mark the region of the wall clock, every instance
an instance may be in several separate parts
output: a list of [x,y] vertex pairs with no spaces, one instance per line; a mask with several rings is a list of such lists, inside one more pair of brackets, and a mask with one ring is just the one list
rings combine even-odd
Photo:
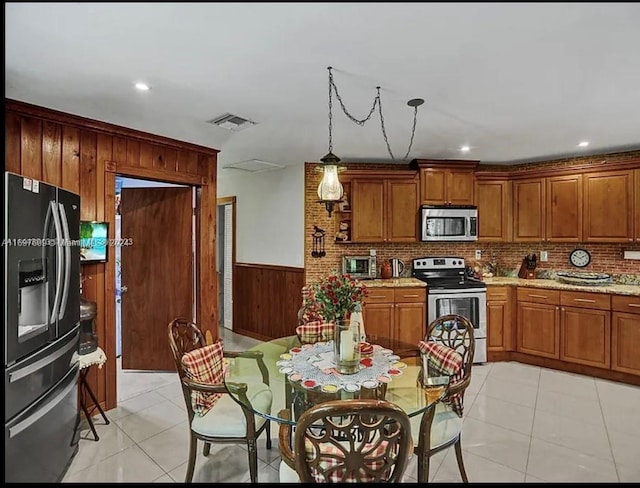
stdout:
[[591,255],[587,250],[578,248],[573,250],[570,254],[570,260],[571,264],[577,267],[586,267],[590,263],[591,259]]

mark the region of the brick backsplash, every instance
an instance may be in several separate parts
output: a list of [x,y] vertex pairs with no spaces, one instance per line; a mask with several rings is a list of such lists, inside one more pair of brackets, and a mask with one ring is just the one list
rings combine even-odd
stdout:
[[[538,262],[538,271],[578,270],[569,263],[569,253],[577,247],[586,248],[592,255],[591,263],[579,271],[604,272],[614,274],[627,274],[640,275],[640,261],[623,259],[622,250],[640,250],[640,244],[572,243],[430,243],[403,243],[343,244],[334,242],[335,230],[333,218],[329,217],[325,207],[317,202],[317,188],[322,174],[316,169],[319,163],[305,163],[305,282],[309,283],[334,270],[340,270],[342,255],[368,255],[370,249],[376,249],[378,264],[389,258],[400,258],[407,266],[406,274],[410,273],[411,259],[428,256],[462,256],[469,265],[475,264],[475,249],[483,250],[483,262],[490,260],[492,253],[503,275],[517,271],[525,254],[537,253],[539,259],[541,249],[549,253],[547,262]],[[536,167],[544,168],[603,162],[604,158],[608,161],[622,161],[640,158],[640,151],[629,152],[550,161],[508,167],[509,170]],[[314,225],[326,230],[325,247],[326,256],[322,258],[311,258]],[[348,169],[408,169],[408,165],[373,164],[369,163],[346,163]],[[488,168],[505,171],[505,166],[486,166]]]

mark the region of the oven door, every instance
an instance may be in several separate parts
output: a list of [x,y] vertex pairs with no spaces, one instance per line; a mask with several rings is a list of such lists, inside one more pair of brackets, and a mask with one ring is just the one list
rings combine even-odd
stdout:
[[468,319],[474,326],[475,351],[474,358],[474,363],[482,362],[486,362],[486,290],[477,291],[472,289],[464,290],[448,289],[446,290],[429,290],[427,301],[428,315],[428,323],[430,323],[439,317],[450,314],[455,314],[460,315]]

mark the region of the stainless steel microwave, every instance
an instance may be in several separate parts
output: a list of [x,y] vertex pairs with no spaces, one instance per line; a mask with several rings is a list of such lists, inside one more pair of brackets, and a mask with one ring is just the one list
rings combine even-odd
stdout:
[[450,205],[444,206],[423,205],[421,208],[421,241],[429,242],[434,241],[476,241],[478,237],[477,216],[477,206]]
[[343,256],[342,261],[342,273],[351,275],[353,278],[362,279],[375,279],[377,274],[376,263],[376,257],[368,255],[366,256]]

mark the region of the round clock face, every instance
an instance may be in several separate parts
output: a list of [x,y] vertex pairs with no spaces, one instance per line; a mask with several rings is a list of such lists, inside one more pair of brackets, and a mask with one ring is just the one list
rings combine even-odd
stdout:
[[574,266],[579,267],[585,267],[590,263],[591,257],[589,252],[583,249],[576,249],[571,252],[570,257],[570,261]]

